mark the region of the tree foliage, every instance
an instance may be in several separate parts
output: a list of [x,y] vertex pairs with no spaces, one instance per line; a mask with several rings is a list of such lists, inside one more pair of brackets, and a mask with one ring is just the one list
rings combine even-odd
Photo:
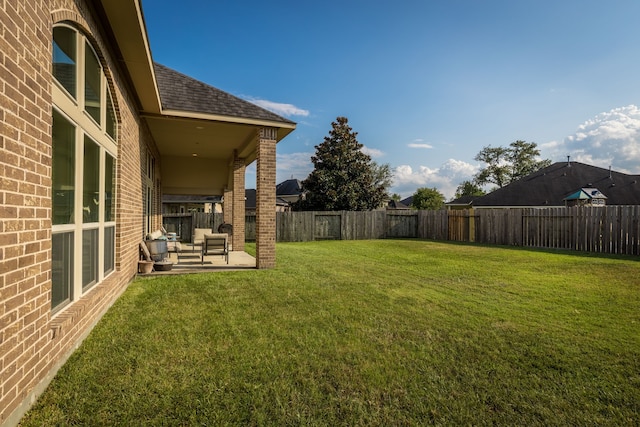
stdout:
[[387,190],[391,184],[391,170],[388,164],[379,165],[373,161],[370,156],[362,151],[363,145],[357,141],[356,134],[348,124],[348,118],[339,116],[333,123],[329,135],[324,138],[324,142],[315,147],[316,151],[311,160],[314,165],[314,169],[308,177],[302,183],[305,199],[299,202],[294,208],[300,210],[371,210],[379,207],[388,199]]
[[457,186],[456,192],[453,199],[457,199],[464,196],[481,196],[487,193],[474,181],[466,180],[461,183]]
[[416,209],[423,210],[435,210],[439,209],[444,205],[445,199],[444,195],[434,187],[432,188],[426,188],[418,188],[416,192],[413,194],[411,206]]
[[536,143],[518,140],[513,142],[507,147],[496,147],[486,146],[476,155],[475,160],[483,162],[487,165],[473,178],[478,185],[494,184],[500,188],[510,183],[520,179],[530,174],[551,164],[551,159],[539,160],[540,152]]

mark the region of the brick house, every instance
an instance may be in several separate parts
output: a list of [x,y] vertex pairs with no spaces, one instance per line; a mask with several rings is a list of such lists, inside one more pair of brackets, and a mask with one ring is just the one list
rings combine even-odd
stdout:
[[275,144],[296,128],[292,122],[152,61],[140,0],[28,0],[0,3],[0,294],[0,425],[15,425],[65,360],[137,274],[138,244],[146,233],[160,227],[162,193],[224,196],[224,220],[234,224],[233,248],[244,250],[244,178],[246,165],[257,161],[257,269],[275,266]]

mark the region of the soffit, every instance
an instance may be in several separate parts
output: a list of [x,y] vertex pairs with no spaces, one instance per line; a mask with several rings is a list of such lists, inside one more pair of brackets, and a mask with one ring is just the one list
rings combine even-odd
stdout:
[[161,108],[159,94],[154,73],[152,58],[140,1],[136,0],[101,0],[100,2],[113,36],[118,47],[119,55],[118,59],[127,71],[139,101],[141,110],[150,113],[159,113]]

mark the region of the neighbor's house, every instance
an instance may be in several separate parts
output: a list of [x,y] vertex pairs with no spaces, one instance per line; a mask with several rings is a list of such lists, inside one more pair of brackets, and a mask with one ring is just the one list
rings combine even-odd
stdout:
[[[245,189],[245,210],[247,214],[252,215],[256,215],[256,207],[257,193],[255,189]],[[276,196],[275,201],[275,212],[286,212],[290,211],[290,203],[282,198]]]
[[630,175],[578,162],[558,162],[483,196],[462,200],[458,199],[446,204],[449,208],[498,208],[521,207],[560,207],[580,205],[600,206],[611,205],[640,205],[640,175]]
[[409,210],[412,208],[408,205],[405,205],[403,202],[394,200],[389,200],[387,203],[386,209],[389,210]]
[[[223,200],[217,196],[177,195],[167,195],[165,194],[162,201],[163,205],[163,213],[170,214],[186,214],[194,212],[215,213],[220,213]],[[288,211],[291,203],[293,203],[299,199],[301,194],[301,184],[299,180],[295,179],[291,179],[282,182],[276,186],[276,199],[275,204],[277,212]],[[255,214],[256,208],[256,189],[245,189],[245,209],[248,214]]]
[[168,214],[187,214],[196,212],[209,213],[222,213],[222,197],[218,196],[186,195],[169,195],[163,194],[162,199],[162,211],[163,215]]
[[300,180],[292,178],[284,181],[280,183],[276,186],[276,194],[279,198],[284,200],[291,204],[298,202],[303,196],[302,182]]
[[234,225],[233,248],[244,249],[245,167],[257,160],[257,208],[256,267],[265,269],[275,265],[275,144],[296,128],[294,123],[152,61],[140,0],[23,0],[0,2],[0,200],[0,425],[14,425],[70,354],[137,273],[139,254],[138,244],[145,234],[162,226],[161,207],[162,194],[224,196],[224,220]]

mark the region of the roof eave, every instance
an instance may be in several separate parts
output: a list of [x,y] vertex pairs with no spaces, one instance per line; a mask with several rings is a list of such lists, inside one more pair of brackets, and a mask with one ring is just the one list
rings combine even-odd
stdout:
[[[234,116],[219,115],[189,111],[171,110],[165,109],[161,111],[163,116],[194,119],[221,122],[226,123],[243,124],[258,127],[270,127],[279,129],[278,136],[278,141],[280,140],[290,133],[296,128],[296,124],[292,122],[282,122],[259,119],[246,118]],[[284,132],[281,137],[280,129]]]
[[140,103],[140,107],[143,112],[160,113],[161,109],[161,103],[154,70],[152,57],[140,0],[98,0],[100,3],[119,49],[120,56],[118,60],[126,69],[129,75],[132,86]]

